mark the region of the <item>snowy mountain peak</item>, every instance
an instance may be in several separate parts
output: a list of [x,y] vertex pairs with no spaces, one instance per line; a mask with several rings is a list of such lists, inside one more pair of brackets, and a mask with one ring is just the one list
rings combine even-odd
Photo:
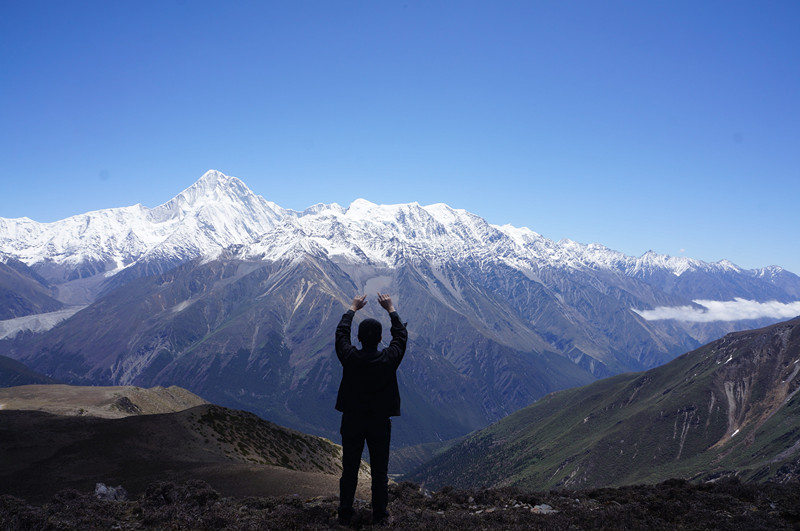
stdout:
[[210,169],[202,176],[200,178],[195,184],[196,185],[200,184],[210,186],[215,186],[219,183],[223,186],[232,181],[238,181],[238,179],[234,177],[230,177],[217,170]]
[[45,224],[22,219],[0,219],[0,251],[6,252],[28,265],[47,264],[49,278],[57,283],[76,275],[75,268],[79,276],[112,273],[142,260],[158,260],[177,263],[202,256],[215,256],[228,246],[254,243],[258,237],[272,229],[286,216],[286,211],[256,195],[240,180],[213,170],[203,175],[198,181],[166,203],[152,209],[140,205],[96,211]]
[[786,272],[782,267],[773,265],[762,268],[753,270],[752,275],[758,278],[772,279],[776,278]]
[[320,214],[323,214],[329,211],[338,214],[345,214],[347,210],[336,203],[326,204],[322,203],[318,203],[307,208],[298,215],[304,216],[308,216]]
[[199,180],[166,203],[151,210],[150,217],[155,221],[164,221],[171,218],[181,218],[188,214],[209,206],[216,209],[223,204],[232,205],[242,205],[247,207],[264,200],[255,195],[242,181],[234,177],[230,177],[215,170],[209,170]]
[[369,215],[379,209],[378,205],[362,198],[358,198],[352,202],[345,212],[348,217],[353,218],[361,219],[370,217]]
[[194,193],[196,197],[200,199],[204,198],[219,199],[224,197],[236,200],[247,200],[256,196],[240,179],[226,175],[216,170],[209,170],[194,184],[183,193]]
[[[166,203],[151,209],[139,205],[89,213],[48,224],[0,218],[0,250],[30,266],[37,264],[59,273],[47,274],[56,282],[75,275],[111,273],[139,262],[160,261],[173,264],[200,257],[212,260],[230,247],[238,247],[242,256],[278,259],[287,253],[312,252],[347,261],[364,261],[392,266],[403,260],[460,261],[502,262],[511,267],[530,272],[544,267],[616,270],[628,275],[648,275],[657,270],[670,272],[678,276],[689,270],[739,270],[728,261],[711,264],[683,257],[675,258],[649,251],[637,259],[598,244],[586,245],[566,239],[554,242],[526,228],[492,225],[475,214],[440,203],[424,206],[415,203],[379,205],[365,199],[356,199],[346,209],[337,204],[317,204],[301,212],[284,209],[254,193],[241,180],[211,169],[197,181]],[[305,239],[309,245],[296,245]]]

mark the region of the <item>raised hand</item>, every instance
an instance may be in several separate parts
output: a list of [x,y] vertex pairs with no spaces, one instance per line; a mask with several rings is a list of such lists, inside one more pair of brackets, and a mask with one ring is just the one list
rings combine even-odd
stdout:
[[366,299],[366,294],[355,297],[352,302],[350,308],[352,311],[356,312],[362,308],[366,305],[368,301]]
[[395,311],[391,298],[389,294],[384,294],[378,293],[378,302],[386,311],[390,313]]

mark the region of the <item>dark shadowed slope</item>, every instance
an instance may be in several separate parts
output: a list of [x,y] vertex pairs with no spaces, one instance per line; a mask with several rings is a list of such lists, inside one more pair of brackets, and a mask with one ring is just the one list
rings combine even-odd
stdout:
[[[337,492],[340,471],[341,449],[330,441],[307,435],[266,422],[252,414],[211,405],[202,405],[175,413],[151,415],[137,415],[115,419],[80,416],[59,416],[37,411],[0,410],[0,494],[11,494],[33,501],[48,499],[61,489],[93,490],[97,482],[123,486],[134,495],[142,492],[151,482],[202,479],[224,495],[265,495],[298,494],[309,496],[328,494]],[[361,482],[362,486],[370,484],[366,475]]]
[[22,363],[18,361],[8,357],[0,355],[0,388],[33,384],[48,384],[58,382],[56,380],[34,371]]
[[54,291],[48,283],[22,262],[0,252],[0,321],[28,315],[55,311],[63,308],[64,304],[54,298]]

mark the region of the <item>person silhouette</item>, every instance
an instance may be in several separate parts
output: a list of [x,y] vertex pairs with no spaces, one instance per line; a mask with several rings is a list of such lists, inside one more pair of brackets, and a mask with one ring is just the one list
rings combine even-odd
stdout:
[[337,396],[335,408],[342,413],[340,433],[342,437],[343,456],[338,517],[340,523],[348,525],[354,513],[353,505],[362,453],[366,441],[370,458],[373,524],[379,524],[388,520],[388,467],[391,433],[391,416],[400,416],[400,397],[396,373],[405,353],[408,335],[406,325],[402,323],[389,294],[379,294],[377,300],[381,307],[387,311],[391,322],[391,342],[386,349],[377,350],[382,338],[382,327],[380,322],[374,319],[365,319],[360,323],[357,336],[362,348],[358,350],[351,342],[351,328],[354,314],[367,304],[366,295],[356,296],[337,326],[335,338],[335,350],[343,369],[343,373]]

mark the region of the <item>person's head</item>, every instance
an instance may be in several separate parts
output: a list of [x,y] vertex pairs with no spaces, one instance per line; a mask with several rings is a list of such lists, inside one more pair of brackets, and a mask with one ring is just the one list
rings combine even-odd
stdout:
[[358,333],[358,339],[361,343],[363,348],[368,349],[372,349],[377,347],[381,340],[382,334],[382,327],[380,322],[374,319],[369,318],[362,321],[359,326]]

